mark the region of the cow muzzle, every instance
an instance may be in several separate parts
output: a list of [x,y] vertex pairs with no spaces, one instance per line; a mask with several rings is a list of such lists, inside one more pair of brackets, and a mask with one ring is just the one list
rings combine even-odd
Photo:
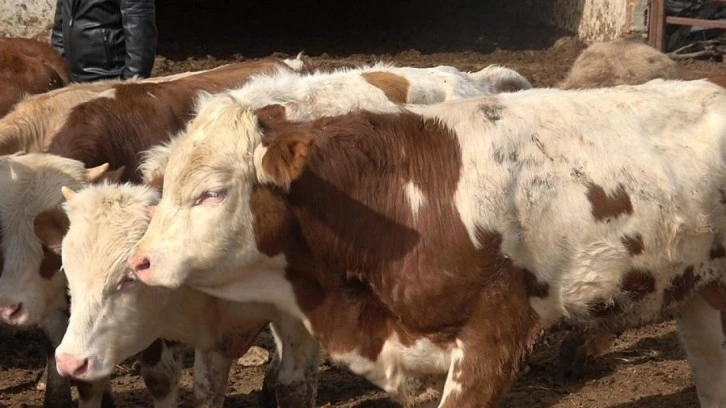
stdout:
[[76,356],[66,353],[58,353],[56,356],[56,365],[58,373],[62,376],[67,377],[71,377],[77,379],[83,379],[87,376],[89,368],[89,358],[79,358]]

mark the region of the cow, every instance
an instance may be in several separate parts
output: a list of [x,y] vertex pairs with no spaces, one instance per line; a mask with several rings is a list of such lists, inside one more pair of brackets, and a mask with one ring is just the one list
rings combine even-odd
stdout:
[[[183,288],[172,290],[141,285],[129,276],[126,259],[133,246],[143,234],[148,223],[148,208],[156,204],[159,198],[158,190],[142,185],[104,183],[87,187],[77,193],[65,189],[66,202],[64,207],[71,225],[62,241],[63,262],[72,299],[69,328],[59,348],[59,370],[74,372],[74,376],[92,380],[110,375],[117,363],[147,347],[154,338],[165,338],[191,345],[201,352],[215,351],[224,359],[217,365],[211,385],[216,387],[219,407],[224,397],[229,369],[234,358],[240,357],[259,333],[270,321],[283,353],[273,355],[286,361],[273,361],[264,380],[269,383],[280,376],[280,367],[295,368],[302,371],[309,380],[301,384],[284,383],[284,389],[277,393],[277,407],[315,407],[318,345],[297,319],[287,319],[269,305],[251,304],[224,301],[194,290]],[[94,363],[66,367],[62,352],[80,347],[89,333],[96,348],[92,354]],[[276,385],[267,383],[263,388],[263,393],[274,391]],[[273,400],[271,395],[263,395],[263,401]],[[117,336],[121,327],[126,335]]]
[[[256,77],[240,89],[226,93],[221,97],[264,104],[271,99],[280,101],[291,109],[290,116],[299,120],[329,114],[342,113],[361,107],[386,111],[396,110],[401,102],[427,103],[447,99],[459,98],[495,91],[509,91],[529,86],[527,81],[517,73],[502,67],[492,66],[476,73],[461,73],[450,67],[438,67],[426,69],[418,69],[378,64],[356,69],[344,69],[331,72],[318,72],[302,75],[284,70]],[[155,166],[142,166],[142,171],[151,175],[147,181],[153,186],[159,186],[158,178],[163,174],[164,153],[170,145],[152,147],[149,154],[159,156]],[[276,387],[284,389],[294,382],[308,383],[310,374],[300,367],[285,368],[286,357],[283,352],[281,373],[292,370],[297,375]],[[59,363],[67,368],[63,372],[81,378],[94,370],[92,366],[78,365],[66,358],[60,358]],[[62,131],[52,143],[63,142]],[[101,156],[103,160],[113,163],[114,157]],[[58,223],[46,223],[46,228],[53,229]],[[65,231],[60,230],[51,236],[61,237]],[[46,244],[46,247],[57,247],[59,244]],[[75,147],[69,147],[69,151],[80,151]],[[132,158],[128,157],[121,162],[128,163]],[[80,134],[92,134],[88,132],[76,131]],[[77,372],[78,366],[86,369]],[[93,164],[86,159],[86,164]]]
[[61,56],[48,44],[29,39],[21,38],[1,37],[0,42],[0,118],[8,113],[16,103],[28,94],[36,94],[63,87],[69,83],[69,73],[67,65]]
[[[30,143],[34,147],[47,146],[46,152],[52,155],[72,159],[112,180],[141,181],[140,176],[135,171],[140,153],[180,130],[193,113],[192,107],[196,96],[201,92],[215,92],[240,86],[254,74],[277,69],[291,69],[285,60],[270,59],[229,65],[194,75],[181,75],[169,80],[119,82],[88,86],[91,93],[56,91],[56,96],[44,99],[58,103],[71,94],[72,100],[78,102],[69,110],[54,110],[53,119],[30,118],[30,125],[21,118],[29,112],[18,112],[18,118],[5,117],[14,121],[8,134],[17,136],[15,147]],[[67,181],[77,186],[96,180],[85,180],[63,173],[54,178],[50,176],[54,161],[32,155],[28,160],[40,160],[43,165],[24,173],[12,167],[6,170],[12,174],[23,174],[5,186],[6,195],[0,202],[2,227],[0,245],[3,258],[3,272],[0,276],[0,320],[13,326],[24,327],[39,325],[47,334],[53,347],[58,346],[67,325],[65,289],[65,276],[59,272],[60,260],[59,249],[41,245],[47,234],[63,233],[69,222],[56,208],[63,198],[52,184]],[[172,406],[176,404],[176,390],[180,367],[171,350],[164,344],[154,344],[142,358],[142,373],[157,406]],[[97,395],[81,395],[84,404],[91,406],[96,403]],[[57,373],[52,352],[49,359],[49,376]],[[29,105],[32,112],[38,112],[37,106],[56,106],[48,103]],[[114,170],[108,172],[110,163]]]
[[[51,141],[66,121],[69,113],[75,106],[95,98],[102,92],[122,83],[126,84],[142,82],[147,83],[160,83],[172,81],[194,75],[199,75],[208,71],[187,72],[166,76],[149,78],[141,80],[133,78],[122,82],[118,80],[107,80],[90,83],[83,83],[71,84],[62,88],[40,94],[26,96],[4,117],[0,119],[0,155],[17,153],[18,151],[35,152],[47,151]],[[216,69],[229,69],[224,66]]]
[[702,408],[714,408],[726,405],[726,357],[719,310],[726,307],[722,285],[726,284],[724,238],[726,230],[724,139],[726,135],[726,90],[707,81],[654,81],[642,85],[586,90],[536,89],[407,108],[387,113],[361,111],[304,122],[288,121],[284,110],[263,115],[222,97],[208,103],[170,149],[163,181],[163,193],[145,233],[128,258],[134,277],[149,285],[176,288],[186,286],[230,301],[267,302],[300,319],[330,355],[405,403],[407,377],[435,375],[444,382],[439,407],[494,407],[502,400],[540,333],[562,321],[614,331],[647,323],[675,310]]
[[584,89],[606,87],[621,85],[634,85],[644,83],[654,79],[679,79],[680,75],[676,63],[666,55],[654,48],[644,43],[631,39],[620,39],[593,43],[578,56],[566,78],[556,86],[562,89]]
[[[278,105],[285,106],[289,117],[295,120],[310,120],[321,116],[345,113],[354,108],[376,110],[381,112],[396,111],[401,103],[416,104],[429,104],[487,94],[518,91],[533,88],[528,80],[514,70],[497,65],[490,65],[477,72],[462,72],[452,66],[440,66],[428,68],[396,67],[386,62],[352,68],[342,68],[327,72],[315,71],[300,75],[283,71],[257,77],[242,88],[223,93],[219,96],[256,108]],[[175,142],[173,138],[163,145],[156,146],[149,150],[154,159],[143,161],[139,170],[149,175],[151,185],[161,188],[167,153]],[[198,99],[198,108],[214,97],[205,96]]]

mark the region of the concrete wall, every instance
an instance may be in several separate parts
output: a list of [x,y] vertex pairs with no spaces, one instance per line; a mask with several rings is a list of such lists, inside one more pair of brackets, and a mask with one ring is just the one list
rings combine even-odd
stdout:
[[556,26],[575,32],[579,38],[589,41],[598,41],[611,39],[627,35],[647,32],[647,19],[648,0],[551,0],[547,1],[537,0],[526,0],[534,14],[545,21]]
[[55,8],[56,0],[0,0],[0,36],[23,37],[29,38],[33,37],[40,40],[49,41],[49,36],[52,26]]

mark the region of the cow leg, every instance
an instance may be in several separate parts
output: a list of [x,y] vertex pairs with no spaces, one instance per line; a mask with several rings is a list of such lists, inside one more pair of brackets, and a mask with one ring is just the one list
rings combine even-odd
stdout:
[[[271,324],[271,330],[275,339],[276,349],[266,371],[263,387],[263,406],[267,407],[306,408],[315,407],[317,395],[317,373],[319,358],[319,344],[309,333],[300,320],[285,316]],[[275,390],[275,401],[269,398],[271,389]]]
[[680,315],[677,320],[680,336],[687,352],[688,360],[693,372],[699,401],[702,408],[721,408],[726,407],[726,362],[726,352],[723,347],[725,338],[723,325],[720,312],[710,307],[701,296],[694,296],[683,305]]
[[562,342],[560,349],[560,370],[562,375],[566,378],[579,378],[582,374],[587,363],[595,357],[603,354],[611,348],[618,336],[618,335],[608,330],[602,329],[589,329],[583,332],[575,330],[570,331]]
[[460,331],[451,354],[451,360],[439,408],[492,408],[498,405],[515,380],[525,359],[529,354],[536,340],[542,331],[537,314],[530,306],[527,296],[510,285],[516,281],[512,279],[510,284],[506,281],[493,282],[481,296],[467,324]]
[[72,407],[72,401],[69,378],[61,377],[56,368],[55,361],[55,349],[60,342],[64,334],[68,324],[68,319],[64,312],[58,311],[53,311],[41,322],[40,326],[46,336],[46,341],[44,345],[47,360],[46,369],[46,383],[43,407]]
[[73,406],[70,387],[70,379],[60,376],[56,368],[55,361],[54,348],[50,348],[51,352],[47,354],[46,375],[47,374],[43,407],[49,408],[62,407],[64,408]]
[[266,368],[262,388],[260,403],[261,406],[265,408],[277,408],[278,406],[275,394],[275,388],[280,370],[281,362],[281,351],[278,345],[279,343],[276,336],[273,334],[275,341],[275,346],[271,353],[269,362]]
[[110,377],[106,377],[93,382],[85,382],[77,381],[75,382],[79,395],[78,408],[95,408],[99,407],[108,408],[113,408],[114,406],[110,390],[109,383]]
[[193,370],[195,406],[206,408],[222,407],[225,399],[230,369],[234,360],[227,358],[216,352],[212,351],[202,351],[195,348],[195,356]]
[[155,408],[169,408],[176,407],[177,403],[182,364],[180,352],[173,347],[167,342],[158,338],[155,342],[142,352],[141,359],[141,372],[143,380],[153,399]]

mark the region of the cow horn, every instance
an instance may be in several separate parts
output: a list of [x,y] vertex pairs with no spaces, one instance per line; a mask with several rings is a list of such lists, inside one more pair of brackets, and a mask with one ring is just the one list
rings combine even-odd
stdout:
[[71,200],[73,196],[77,193],[68,187],[64,186],[61,187],[61,192],[65,199],[67,201]]
[[85,170],[85,178],[87,182],[92,182],[96,181],[102,177],[107,171],[109,167],[109,163],[105,163],[99,166],[91,168]]

